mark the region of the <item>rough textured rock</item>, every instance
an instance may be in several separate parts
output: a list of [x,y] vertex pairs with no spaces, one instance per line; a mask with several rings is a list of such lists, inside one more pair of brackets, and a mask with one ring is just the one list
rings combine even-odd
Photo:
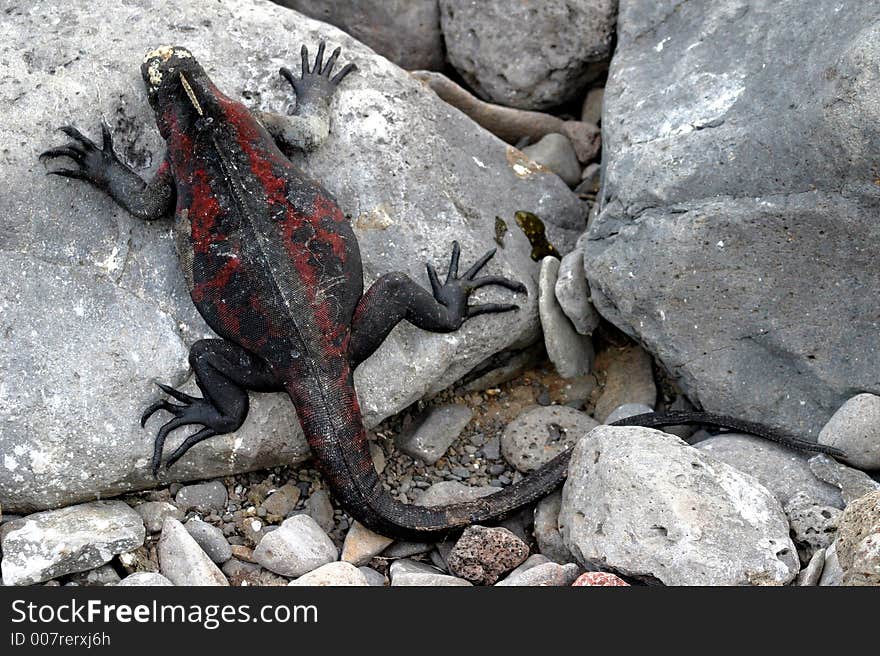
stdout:
[[582,91],[587,83],[604,69],[605,60],[609,57],[614,29],[616,0],[544,0],[540,2],[507,2],[503,0],[440,0],[441,22],[450,62],[473,88],[482,96],[505,105],[529,109],[538,109],[559,105]]
[[572,584],[573,587],[603,587],[630,586],[624,580],[614,574],[606,572],[586,572],[578,577]]
[[758,437],[733,433],[729,433],[711,437],[698,443],[696,448],[719,460],[755,477],[774,494],[783,506],[794,496],[801,492],[807,494],[814,504],[842,508],[843,500],[837,488],[817,478],[810,469],[808,454],[792,450]]
[[416,424],[411,430],[401,433],[396,440],[397,447],[412,458],[421,460],[427,464],[432,464],[442,457],[451,444],[456,440],[473,415],[471,409],[464,405],[451,404],[429,408],[421,417],[416,419]]
[[530,472],[548,462],[571,446],[584,435],[600,424],[585,413],[566,406],[536,406],[525,411],[506,426],[501,437],[501,450],[505,460],[521,472]]
[[144,542],[145,530],[140,516],[122,501],[96,501],[62,509],[37,513],[9,523],[11,528],[4,533],[2,540],[2,561],[0,571],[5,585],[27,585],[44,581],[66,574],[90,570],[110,561],[115,555],[140,547]]
[[778,501],[756,479],[704,454],[671,435],[647,428],[599,426],[579,441],[574,450],[563,491],[559,525],[567,546],[581,563],[613,570],[621,574],[657,580],[669,585],[716,585],[785,584],[792,580],[800,569],[796,549],[789,536],[789,524]]
[[575,559],[564,542],[558,526],[558,519],[561,506],[561,491],[556,491],[539,502],[535,508],[533,533],[541,554],[551,560],[560,564],[573,563]]
[[418,69],[441,70],[444,65],[444,48],[437,0],[309,0],[272,0],[278,4],[294,9],[310,17],[336,26],[405,69]]
[[[139,75],[142,54],[172,38],[186,42],[221,89],[251,106],[285,113],[295,100],[289,86],[278,74],[279,66],[299,67],[301,43],[342,45],[342,59],[359,65],[333,99],[331,135],[324,149],[296,160],[335,195],[344,211],[351,215],[365,264],[366,284],[389,270],[402,270],[427,286],[425,260],[445,270],[454,238],[463,243],[462,264],[468,264],[494,245],[494,216],[511,219],[517,210],[530,210],[544,218],[551,241],[565,253],[585,224],[585,207],[557,176],[537,169],[520,153],[489,134],[400,69],[336,29],[266,2],[177,4],[170,19],[165,1],[114,4],[114,11],[85,0],[42,2],[38,8],[11,7],[0,26],[0,53],[8,63],[5,114],[0,136],[7,149],[1,165],[5,188],[0,207],[7,220],[0,241],[2,251],[0,305],[7,320],[0,343],[0,454],[0,501],[12,512],[22,512],[156,485],[148,467],[159,416],[142,429],[137,422],[144,408],[161,394],[152,381],[180,384],[188,378],[187,345],[211,334],[191,305],[174,250],[169,220],[144,224],[117,207],[107,196],[83,184],[46,175],[37,153],[64,140],[56,126],[73,122],[94,138],[103,116],[109,121],[119,152],[144,177],[152,175],[165,152]],[[403,324],[356,375],[361,404],[369,425],[452,383],[496,351],[532,342],[538,335],[536,280],[539,271],[526,236],[514,225],[486,272],[523,280],[531,292],[517,297],[520,312],[476,318],[455,334],[432,335]],[[302,461],[308,453],[289,401],[283,394],[253,396],[250,416],[239,432],[200,443],[169,471],[169,480],[190,480]],[[511,291],[485,288],[479,291],[480,300],[510,300]],[[169,450],[184,438],[184,430],[168,440]]]
[[880,469],[880,397],[872,394],[859,394],[846,401],[832,416],[819,433],[818,443],[834,446],[846,452],[845,462],[861,469]]
[[404,559],[394,561],[389,569],[391,581],[391,586],[472,586],[472,583],[462,578],[443,574],[437,570],[424,563]]
[[349,562],[332,562],[321,566],[307,573],[288,584],[290,586],[366,586],[370,585],[364,573]]
[[629,403],[637,403],[653,408],[656,401],[656,386],[654,382],[651,357],[648,353],[638,346],[630,346],[619,348],[613,347],[605,349],[598,354],[594,369],[605,372],[603,391],[596,403],[593,416],[603,423],[613,410],[621,405]]
[[379,554],[395,540],[378,534],[363,526],[360,522],[354,521],[347,533],[344,541],[340,560],[350,563],[356,567],[366,565],[375,556]]
[[838,462],[826,454],[818,454],[808,459],[809,466],[814,475],[821,480],[840,489],[844,503],[847,504],[870,493],[880,490],[880,484],[865,473]]
[[556,133],[550,133],[543,137],[537,143],[521,148],[522,152],[532,160],[546,167],[559,176],[569,187],[575,187],[581,180],[581,169],[575,149],[570,140],[564,135]]
[[252,553],[254,560],[265,568],[283,576],[298,577],[323,565],[335,561],[339,555],[333,541],[309,515],[298,515],[284,521],[279,528],[265,535]]
[[816,552],[826,550],[836,538],[839,517],[842,511],[836,507],[817,505],[809,495],[803,492],[798,492],[784,504],[784,511],[789,520],[791,530],[790,534],[797,548],[802,563],[809,563]]
[[528,557],[529,548],[522,540],[509,530],[499,527],[487,527],[472,525],[465,530],[446,559],[447,564],[450,572],[473,583],[483,585],[492,585],[504,574],[520,564]]
[[563,256],[559,266],[558,275],[555,285],[555,295],[559,304],[566,315],[580,334],[585,335],[591,334],[599,324],[600,316],[590,302],[589,290],[584,271],[582,250],[576,249]]
[[211,560],[219,565],[229,560],[232,556],[232,548],[226,539],[221,529],[196,518],[192,518],[183,525],[187,531],[201,548],[211,559]]
[[229,582],[217,566],[178,520],[170,517],[165,520],[157,548],[161,573],[177,586],[228,586]]
[[122,579],[117,585],[120,586],[135,586],[142,587],[165,586],[171,586],[175,585],[166,577],[156,572],[135,572]]
[[561,376],[565,378],[576,378],[590,373],[594,358],[594,352],[591,339],[588,335],[580,334],[563,310],[556,296],[555,291],[560,264],[558,259],[550,255],[542,259],[539,283],[539,313],[547,354]]
[[836,546],[837,557],[843,572],[843,585],[880,585],[880,490],[864,496],[848,505],[839,519],[839,531]]
[[147,501],[133,508],[140,516],[148,533],[156,533],[161,531],[166,517],[172,517],[180,521],[184,519],[184,512],[179,508],[173,504],[165,501]]
[[192,509],[202,512],[221,512],[225,508],[228,498],[226,487],[218,480],[181,487],[175,496],[175,502],[184,512]]
[[617,28],[618,40],[604,95],[603,149],[604,171],[600,215],[592,222],[585,245],[585,266],[594,305],[604,317],[646,345],[704,409],[775,425],[792,433],[815,437],[830,415],[856,390],[878,391],[877,317],[880,312],[880,275],[875,256],[880,189],[874,183],[880,139],[878,70],[867,63],[877,60],[880,19],[876,6],[864,2],[844,11],[822,12],[796,0],[756,4],[735,0],[700,2],[621,0]]

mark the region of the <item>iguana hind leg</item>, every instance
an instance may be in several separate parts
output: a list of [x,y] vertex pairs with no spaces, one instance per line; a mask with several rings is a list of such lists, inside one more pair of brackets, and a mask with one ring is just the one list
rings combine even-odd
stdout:
[[520,309],[516,304],[489,303],[469,305],[467,300],[473,291],[487,285],[498,285],[515,292],[526,293],[526,288],[522,283],[499,276],[476,276],[495,254],[494,249],[484,254],[460,278],[458,274],[460,247],[455,241],[446,281],[441,283],[438,274],[431,264],[426,265],[433,292],[429,292],[403,273],[390,273],[379,278],[360,299],[353,318],[349,357],[352,368],[356,367],[377,349],[397,323],[405,319],[417,327],[433,332],[451,332],[457,330],[466,319],[482,314],[506,312]]
[[221,339],[207,339],[196,342],[191,348],[189,357],[202,398],[194,397],[159,383],[160,389],[180,403],[160,400],[148,407],[141,418],[141,426],[157,411],[164,410],[175,416],[160,428],[155,438],[152,468],[154,475],[158,474],[166,438],[171,431],[186,425],[201,425],[202,429],[186,438],[166,460],[168,468],[197,443],[214,436],[233,432],[241,426],[247,415],[249,407],[248,391],[283,391],[282,386],[265,363],[235,344]]

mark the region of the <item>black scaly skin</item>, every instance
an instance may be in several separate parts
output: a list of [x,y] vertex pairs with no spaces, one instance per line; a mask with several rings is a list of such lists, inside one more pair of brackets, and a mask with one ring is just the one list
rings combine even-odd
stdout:
[[[90,182],[136,216],[152,221],[174,213],[179,256],[195,305],[219,338],[195,342],[189,354],[202,398],[159,385],[175,402],[163,399],[146,409],[141,424],[160,409],[172,415],[156,435],[152,467],[158,473],[166,438],[171,431],[186,425],[202,426],[166,458],[169,467],[199,441],[240,428],[248,412],[248,391],[286,391],[294,404],[310,446],[334,496],[351,516],[379,534],[406,539],[427,540],[472,523],[495,520],[548,494],[564,480],[570,452],[566,452],[521,481],[489,497],[443,507],[420,507],[398,503],[384,491],[371,460],[352,378],[353,370],[374,352],[401,319],[432,332],[455,332],[469,317],[516,310],[516,304],[468,304],[470,293],[487,284],[525,293],[523,284],[497,276],[478,276],[495,252],[489,250],[459,277],[460,247],[454,242],[448,274],[443,282],[429,263],[430,293],[401,272],[382,276],[363,294],[362,266],[355,233],[330,194],[285,157],[279,147],[317,148],[329,131],[329,101],[338,84],[354,67],[350,64],[331,77],[339,49],[324,63],[321,43],[312,69],[304,46],[301,78],[281,70],[298,95],[296,113],[288,117],[250,111],[222,94],[185,47],[162,47],[148,54],[141,69],[160,132],[167,143],[166,157],[149,184],[117,158],[107,126],[100,147],[71,126],[61,128],[73,141],[43,153],[43,158],[67,157],[75,166],[50,173]],[[779,435],[766,428],[727,417],[698,413],[632,416],[615,424],[655,427],[683,424],[703,424],[756,434],[800,449],[834,452],[829,448]]]

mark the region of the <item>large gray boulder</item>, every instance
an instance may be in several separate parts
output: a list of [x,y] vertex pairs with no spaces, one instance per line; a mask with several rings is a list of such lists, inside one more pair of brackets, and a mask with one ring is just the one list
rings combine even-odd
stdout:
[[[174,30],[160,17],[168,9],[158,0],[117,6],[111,14],[98,4],[77,0],[42,3],[38,11],[8,11],[0,28],[0,51],[7,66],[0,137],[5,149],[0,168],[4,182],[0,306],[3,316],[0,345],[0,501],[10,512],[24,512],[156,485],[148,466],[158,417],[143,431],[137,423],[142,410],[160,395],[152,381],[180,384],[188,379],[187,347],[195,340],[212,335],[188,299],[173,247],[170,220],[145,224],[120,209],[105,195],[81,183],[47,176],[36,155],[65,139],[55,128],[71,122],[96,137],[102,117],[110,123],[119,152],[145,177],[152,175],[164,151],[140,78],[141,54],[173,39],[190,47],[222,90],[250,105],[282,112],[291,108],[293,92],[277,73],[281,64],[297,68],[301,43],[342,45],[342,62],[356,61],[359,71],[345,80],[333,103],[332,135],[323,150],[296,160],[326,185],[352,219],[364,255],[366,283],[391,270],[404,270],[426,285],[425,260],[445,271],[453,239],[460,239],[466,265],[494,246],[495,215],[510,219],[517,210],[530,210],[547,219],[548,238],[564,253],[584,224],[583,205],[555,175],[540,170],[392,64],[338,30],[273,4],[252,0],[233,3],[191,2],[174,7]],[[356,375],[361,404],[370,425],[451,383],[494,352],[537,339],[537,263],[531,260],[528,240],[511,220],[512,227],[487,272],[523,280],[530,294],[517,296],[520,312],[479,317],[452,335],[431,335],[407,325],[401,326]],[[304,459],[309,454],[288,399],[282,395],[254,395],[250,417],[238,433],[200,443],[170,470],[170,480],[202,479]],[[507,290],[483,289],[482,300],[512,300]],[[167,446],[172,449],[183,436],[175,435]]]
[[543,0],[539,2],[511,2],[507,0],[440,0],[441,23],[449,61],[481,97],[503,105],[527,109],[542,109],[562,104],[583,91],[587,83],[604,71],[611,53],[617,0]]
[[637,2],[621,0],[618,27],[618,43],[605,92],[603,124],[604,170],[601,213],[592,224],[585,242],[585,266],[596,308],[608,319],[647,346],[705,409],[771,423],[802,435],[815,436],[827,419],[855,390],[878,391],[877,317],[880,313],[880,272],[876,260],[880,187],[875,183],[880,165],[880,5],[856,2],[839,11],[791,0],[768,3],[722,0]]

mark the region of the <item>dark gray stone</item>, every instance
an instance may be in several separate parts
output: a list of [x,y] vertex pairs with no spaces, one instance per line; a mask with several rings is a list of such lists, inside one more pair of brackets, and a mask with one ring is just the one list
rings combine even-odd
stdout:
[[522,152],[532,160],[546,167],[561,178],[568,186],[573,187],[581,181],[581,168],[574,148],[569,138],[564,135],[556,133],[550,133],[543,137],[537,143],[521,148]]
[[[170,220],[143,224],[88,185],[47,175],[36,155],[65,140],[56,127],[71,122],[96,138],[102,116],[108,118],[119,151],[145,178],[152,175],[165,152],[138,72],[143,53],[169,40],[165,2],[120,3],[113,11],[87,0],[45,3],[35,12],[12,8],[0,25],[0,57],[15,64],[6,95],[12,99],[0,128],[0,141],[5,144],[2,251],[0,303],[9,317],[0,346],[0,454],[0,502],[13,513],[156,486],[149,467],[153,436],[163,418],[153,417],[144,431],[137,422],[143,409],[160,396],[154,380],[180,385],[188,378],[187,345],[211,334],[191,305],[174,250]],[[314,49],[320,40],[343,47],[342,61],[359,65],[333,99],[330,139],[317,153],[296,155],[296,162],[327,187],[353,219],[369,283],[390,270],[403,270],[427,287],[425,260],[444,270],[455,238],[463,243],[462,263],[467,266],[494,245],[494,215],[511,220],[517,210],[532,210],[544,219],[551,242],[566,253],[585,224],[585,207],[557,176],[537,169],[519,151],[501,142],[404,72],[339,30],[270,3],[245,0],[233,3],[182,3],[174,7],[174,25],[186,26],[185,40],[223,92],[254,107],[285,113],[295,101],[290,87],[277,73],[281,64],[298,69],[302,42]],[[367,425],[372,426],[422,397],[445,388],[495,352],[533,342],[539,333],[536,285],[539,268],[525,234],[514,226],[485,273],[523,280],[529,296],[493,288],[480,289],[477,301],[519,302],[521,311],[475,318],[454,334],[435,335],[405,324],[357,371],[356,382]],[[253,395],[249,418],[238,432],[201,442],[169,470],[168,480],[194,480],[303,461],[309,454],[289,400],[282,394]],[[178,431],[166,446],[172,450],[187,432]]]
[[175,503],[185,512],[192,509],[202,512],[222,512],[226,505],[228,497],[227,490],[222,482],[216,480],[198,484],[183,486],[175,496]]
[[330,532],[333,528],[334,524],[334,509],[331,502],[329,493],[326,490],[322,489],[313,492],[307,500],[305,504],[307,514],[326,532]]
[[539,2],[509,2],[505,0],[440,0],[441,22],[450,62],[480,96],[501,104],[527,109],[541,109],[558,105],[581,93],[588,82],[602,71],[611,52],[616,6],[616,0],[543,0]]
[[415,427],[410,430],[399,435],[395,440],[398,448],[412,458],[421,460],[427,464],[433,464],[444,455],[449,446],[456,440],[473,415],[471,409],[465,405],[452,404],[433,407],[417,418]]
[[855,3],[843,11],[818,11],[808,3],[791,0],[756,5],[738,0],[699,2],[621,0],[617,44],[604,96],[602,206],[585,243],[585,266],[594,304],[604,317],[644,344],[682,384],[686,394],[704,409],[771,424],[795,434],[815,437],[828,418],[856,390],[877,390],[877,317],[880,313],[880,271],[875,258],[880,191],[876,184],[876,153],[880,148],[880,99],[877,67],[866,64],[880,58],[877,34],[880,16],[874,3]]
[[192,518],[183,525],[187,531],[201,548],[211,559],[214,563],[221,564],[229,560],[232,556],[232,550],[231,546],[226,539],[221,529],[196,518]]

